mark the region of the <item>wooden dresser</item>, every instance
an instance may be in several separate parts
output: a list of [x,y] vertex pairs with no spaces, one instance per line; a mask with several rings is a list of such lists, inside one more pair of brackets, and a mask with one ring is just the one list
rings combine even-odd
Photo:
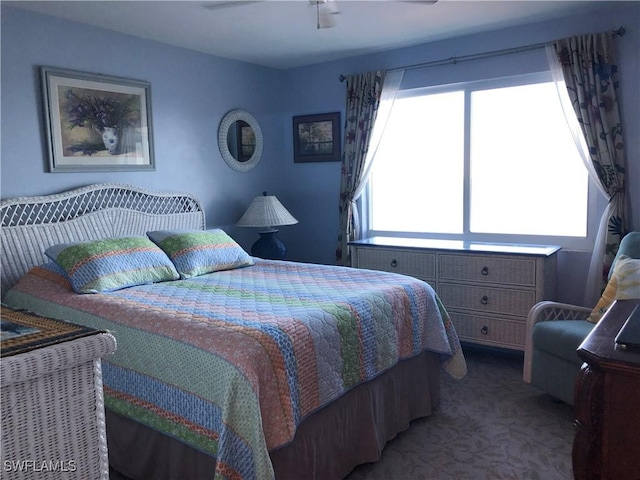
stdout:
[[640,300],[617,300],[578,349],[578,354],[585,362],[576,380],[575,391],[575,421],[576,431],[573,447],[573,469],[575,479],[634,480],[640,478],[640,351],[618,349],[613,340],[635,306],[640,304]]
[[461,341],[524,351],[527,314],[532,306],[541,300],[555,300],[556,278],[556,254],[560,247],[504,244],[494,244],[383,237],[374,237],[350,243],[353,267],[380,270],[410,275],[424,280],[433,286],[451,316]]

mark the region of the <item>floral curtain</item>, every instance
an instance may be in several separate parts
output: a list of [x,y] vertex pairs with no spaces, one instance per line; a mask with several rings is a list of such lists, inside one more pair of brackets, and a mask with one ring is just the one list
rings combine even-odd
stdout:
[[347,95],[344,134],[344,145],[342,157],[341,179],[339,203],[339,233],[336,251],[336,261],[340,264],[350,264],[348,243],[352,238],[354,227],[354,198],[356,190],[360,184],[369,147],[371,133],[377,116],[385,74],[385,71],[375,71],[346,77],[346,87]]
[[625,194],[625,156],[621,122],[617,99],[618,71],[611,32],[572,37],[555,41],[553,47],[560,66],[570,101],[583,137],[580,141],[585,143],[588,157],[587,167],[590,173],[608,200],[608,205],[604,212],[593,253],[585,295],[585,304],[594,304],[607,281],[609,270],[621,239],[627,232],[627,208]]
[[360,223],[356,202],[366,186],[376,152],[384,131],[394,102],[402,81],[404,70],[395,70],[388,72],[371,72],[360,75],[347,77],[347,99],[345,129],[345,143],[342,161],[340,198],[339,202],[340,226],[336,256],[337,262],[346,265],[350,264],[348,242],[359,237]]

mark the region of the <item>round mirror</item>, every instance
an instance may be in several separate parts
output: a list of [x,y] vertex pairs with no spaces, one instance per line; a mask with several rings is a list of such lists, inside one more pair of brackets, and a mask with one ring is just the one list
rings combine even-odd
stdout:
[[234,170],[243,172],[254,168],[260,160],[263,147],[263,139],[261,130],[259,124],[253,116],[244,110],[232,110],[225,115],[220,124],[218,134],[218,145],[223,158],[228,165]]

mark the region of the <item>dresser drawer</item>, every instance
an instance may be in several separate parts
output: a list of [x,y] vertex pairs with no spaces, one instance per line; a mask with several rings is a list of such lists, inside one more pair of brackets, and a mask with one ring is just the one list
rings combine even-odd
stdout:
[[438,259],[439,265],[439,279],[495,283],[522,286],[536,286],[536,263],[535,259],[512,257],[504,257],[476,255],[455,255],[441,254]]
[[432,253],[374,248],[358,248],[356,252],[357,258],[357,267],[361,268],[386,271],[424,278],[435,278],[436,274],[436,255]]
[[521,321],[504,319],[487,318],[481,316],[449,311],[451,317],[460,340],[523,350],[525,345],[526,323]]
[[493,288],[489,287],[446,283],[438,283],[437,292],[447,309],[460,309],[473,310],[479,312],[489,312],[526,317],[532,305],[536,304],[536,295],[534,291],[511,289]]

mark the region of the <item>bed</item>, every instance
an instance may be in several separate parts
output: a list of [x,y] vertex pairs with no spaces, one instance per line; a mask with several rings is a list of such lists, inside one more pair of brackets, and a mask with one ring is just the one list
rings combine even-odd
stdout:
[[[385,443],[407,428],[413,419],[431,415],[439,400],[439,377],[441,370],[458,379],[466,374],[466,365],[452,321],[430,285],[401,275],[335,266],[264,260],[251,257],[220,229],[207,230],[202,205],[194,195],[171,192],[154,192],[128,185],[96,184],[53,195],[7,199],[1,203],[2,279],[3,304],[114,333],[118,344],[116,354],[102,360],[109,460],[111,467],[130,478],[311,479],[342,479],[357,465],[378,460]],[[113,285],[91,277],[86,258],[78,259],[77,245],[116,244],[120,255],[126,239],[126,250],[162,256],[162,274],[152,280]],[[169,240],[207,238],[196,250],[215,250],[216,263],[224,250],[224,262],[203,270],[199,255],[196,268],[184,266]]]

